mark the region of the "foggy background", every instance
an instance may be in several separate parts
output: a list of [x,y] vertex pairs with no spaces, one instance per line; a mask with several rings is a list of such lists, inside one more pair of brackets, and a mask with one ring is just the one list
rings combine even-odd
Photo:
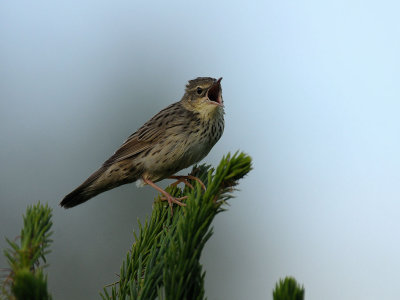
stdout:
[[[335,299],[398,299],[400,292],[399,278],[400,262],[400,172],[399,111],[400,107],[399,72],[400,35],[399,4],[394,1],[175,1],[1,1],[0,15],[0,249],[6,247],[4,236],[12,238],[19,234],[26,206],[40,201],[48,203],[53,209],[54,235],[48,270],[49,288],[55,299],[99,299],[98,292],[107,284],[116,281],[121,263],[133,240],[132,230],[149,215],[156,192],[147,186],[139,190],[133,183],[107,192],[76,208],[65,210],[58,206],[59,201],[98,168],[121,144],[126,138],[158,111],[181,98],[187,80],[200,76],[222,77],[226,125],[223,137],[203,162],[215,164],[229,151],[243,150],[254,158],[254,170],[242,181],[228,211],[217,216],[214,222],[214,235],[204,249],[202,259],[206,272],[206,294],[209,299],[271,299],[275,281],[290,274],[306,287],[306,300]],[[0,267],[7,266],[4,257],[0,255]]]

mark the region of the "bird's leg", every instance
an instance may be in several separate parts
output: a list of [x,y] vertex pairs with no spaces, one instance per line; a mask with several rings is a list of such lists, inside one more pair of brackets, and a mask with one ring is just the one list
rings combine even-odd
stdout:
[[[190,184],[186,179],[182,178],[178,179],[177,180],[177,181],[171,184],[171,186],[176,186],[180,183],[182,182],[183,183],[187,186],[191,188],[192,189],[194,189],[193,185]],[[171,179],[175,179],[177,178],[172,177],[168,177]]]
[[[187,198],[187,195],[186,197],[176,198],[172,196],[164,190],[151,181],[151,180],[143,178],[143,181],[149,185],[151,186],[162,194],[163,194],[165,198],[168,202],[171,209],[171,214],[173,214],[173,203],[174,203],[180,206],[186,206],[186,204],[179,201]],[[163,198],[162,199],[163,201]]]
[[[184,197],[175,198],[175,200],[182,201],[180,200],[184,200],[188,198],[188,196],[182,196]],[[164,196],[159,198],[161,199],[160,200],[164,201],[169,200]],[[186,204],[182,203],[181,202],[181,206],[186,206]]]
[[177,182],[176,182],[171,185],[176,185],[182,182],[186,185],[193,189],[193,186],[186,180],[189,179],[194,180],[200,183],[205,192],[206,188],[206,187],[202,181],[198,178],[194,176],[190,175],[182,176],[184,175],[173,175],[175,176],[170,176],[167,178],[173,179],[177,179]]

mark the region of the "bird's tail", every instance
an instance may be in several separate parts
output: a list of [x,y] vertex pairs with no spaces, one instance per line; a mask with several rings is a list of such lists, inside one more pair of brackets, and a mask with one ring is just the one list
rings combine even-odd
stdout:
[[60,204],[63,208],[70,208],[78,205],[83,203],[87,201],[93,197],[109,189],[107,188],[102,188],[97,182],[98,178],[104,173],[105,169],[106,168],[102,167],[91,175],[87,180],[70,193],[64,197]]
[[136,181],[139,178],[140,170],[135,168],[130,161],[122,161],[111,165],[104,165],[90,176],[90,177],[62,200],[60,204],[62,207],[67,208],[73,207],[82,203],[101,193],[121,185]]

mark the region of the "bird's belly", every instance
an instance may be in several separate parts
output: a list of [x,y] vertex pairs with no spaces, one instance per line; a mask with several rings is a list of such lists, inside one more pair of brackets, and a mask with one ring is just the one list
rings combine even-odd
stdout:
[[185,168],[200,161],[201,160],[209,153],[212,147],[208,142],[206,143],[198,143],[189,148],[184,154],[182,160],[188,164],[185,167]]
[[174,174],[179,171],[192,165],[198,162],[208,154],[212,147],[208,142],[202,142],[194,143],[188,146],[186,142],[178,143],[171,147],[165,147],[160,152],[153,156],[145,162],[146,168],[146,177],[151,180],[158,181]]

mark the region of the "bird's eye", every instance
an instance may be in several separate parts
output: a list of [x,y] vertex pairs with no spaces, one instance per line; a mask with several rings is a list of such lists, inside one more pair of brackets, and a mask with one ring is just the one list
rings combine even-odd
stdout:
[[200,94],[198,95],[202,94],[203,90],[201,87],[198,87],[197,90],[197,94]]

